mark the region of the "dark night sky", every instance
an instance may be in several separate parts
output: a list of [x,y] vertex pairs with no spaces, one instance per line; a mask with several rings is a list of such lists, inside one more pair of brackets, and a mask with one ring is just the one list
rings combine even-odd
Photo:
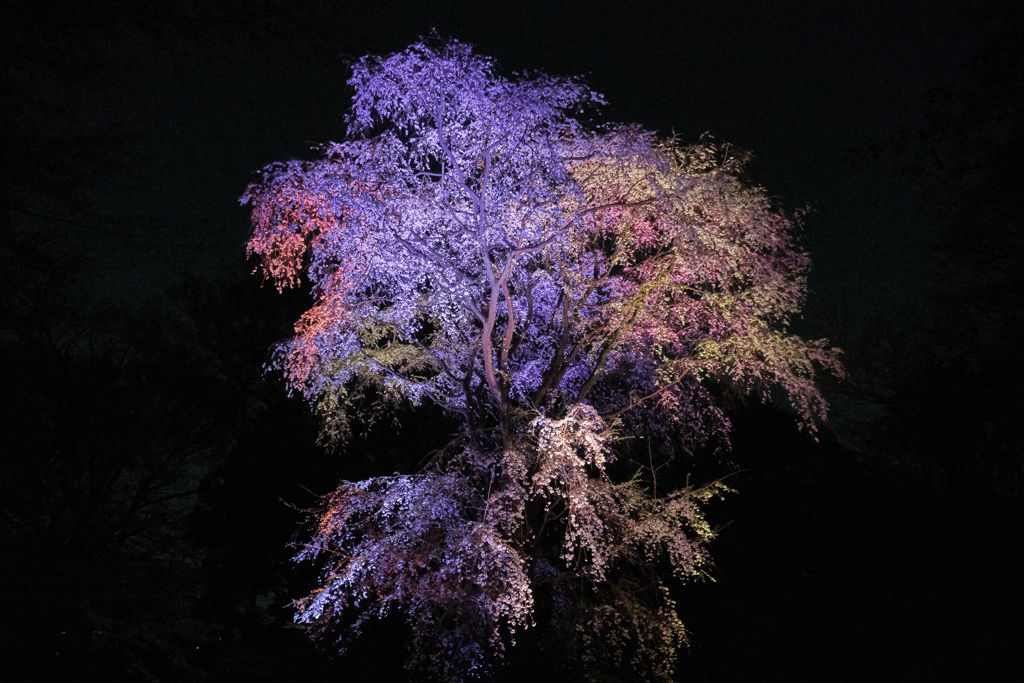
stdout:
[[212,274],[231,267],[245,240],[244,211],[233,206],[254,170],[269,162],[307,153],[309,144],[339,137],[346,103],[344,59],[364,53],[395,51],[433,30],[475,45],[509,71],[533,69],[584,76],[608,101],[604,116],[695,139],[705,130],[756,155],[755,175],[786,206],[812,206],[804,241],[813,256],[811,311],[834,308],[849,324],[892,307],[905,307],[916,293],[928,223],[918,217],[905,185],[883,163],[850,164],[845,151],[917,125],[923,109],[922,96],[929,88],[955,83],[970,46],[973,2],[726,2],[454,3],[417,1],[367,4],[367,9],[346,7],[328,34],[336,37],[337,56],[314,60],[283,44],[191,47],[188,51],[134,45],[138,59],[127,76],[129,91],[116,93],[139,134],[136,149],[144,161],[137,187],[119,190],[157,224],[169,221],[179,227],[153,231],[167,237],[136,242],[149,256],[125,259],[121,250],[110,250],[109,261],[124,278],[126,260],[134,261],[130,289],[191,270]]

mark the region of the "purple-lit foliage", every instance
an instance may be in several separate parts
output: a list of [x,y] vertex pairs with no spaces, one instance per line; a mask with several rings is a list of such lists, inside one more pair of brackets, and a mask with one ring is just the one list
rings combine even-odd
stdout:
[[325,502],[316,532],[297,559],[323,563],[322,586],[298,603],[297,620],[315,632],[401,610],[413,625],[412,659],[446,679],[483,674],[520,630],[535,625],[535,599],[550,601],[552,628],[561,629],[581,664],[641,670],[653,679],[668,680],[684,632],[660,579],[628,580],[628,567],[668,565],[682,578],[700,576],[709,563],[705,545],[713,536],[699,505],[725,489],[720,485],[661,493],[638,478],[616,483],[606,473],[621,439],[643,435],[688,451],[729,430],[707,387],[727,383],[766,398],[770,386],[782,387],[808,429],[826,413],[814,375],[840,371],[834,350],[784,332],[804,299],[807,257],[793,246],[793,220],[774,208],[763,191],[740,180],[744,159],[707,141],[688,147],[630,125],[588,130],[575,117],[602,100],[577,80],[535,74],[506,79],[468,46],[453,41],[439,48],[420,43],[399,54],[357,62],[350,82],[355,90],[347,140],[325,146],[322,160],[273,164],[242,198],[254,206],[250,250],[279,287],[295,286],[305,274],[312,283],[316,303],[296,324],[296,336],[277,349],[276,364],[322,415],[326,439],[344,441],[353,396],[372,386],[381,405],[430,400],[464,419],[465,434],[416,475],[345,482]]

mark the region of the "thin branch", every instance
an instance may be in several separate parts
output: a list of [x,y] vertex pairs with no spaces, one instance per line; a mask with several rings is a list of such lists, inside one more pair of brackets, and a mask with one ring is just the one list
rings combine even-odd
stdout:
[[[690,374],[692,367],[688,364],[683,373],[677,378],[671,382],[642,397],[630,400],[627,405],[619,409],[605,413],[601,413],[600,417],[605,420],[613,420],[632,409],[649,400],[658,396],[669,389],[677,385]],[[692,361],[695,364],[699,361]]]

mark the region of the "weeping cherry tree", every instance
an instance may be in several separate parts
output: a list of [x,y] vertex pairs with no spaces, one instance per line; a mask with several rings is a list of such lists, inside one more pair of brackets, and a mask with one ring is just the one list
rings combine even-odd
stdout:
[[421,43],[385,58],[367,57],[355,64],[350,82],[355,92],[345,141],[324,146],[319,160],[271,164],[242,198],[253,206],[253,232],[248,247],[280,289],[310,280],[315,302],[296,324],[295,337],[277,347],[274,364],[321,416],[325,438],[342,444],[349,435],[355,396],[372,390],[378,408],[432,401],[462,422],[463,434],[416,473],[342,483],[315,514],[315,529],[296,559],[322,566],[320,587],[296,602],[297,621],[314,634],[345,630],[342,648],[367,620],[398,611],[411,623],[410,663],[446,680],[485,677],[525,628],[552,628],[577,671],[620,670],[670,681],[677,650],[687,637],[665,585],[666,576],[702,577],[710,563],[706,545],[713,535],[701,505],[725,489],[720,483],[661,492],[641,475],[617,481],[608,473],[626,440],[642,436],[687,453],[726,435],[730,425],[715,396],[723,387],[766,398],[773,387],[782,390],[804,427],[811,430],[826,414],[815,376],[841,372],[834,349],[786,333],[804,298],[808,257],[794,245],[794,219],[774,207],[764,191],[742,180],[744,158],[707,140],[688,146],[628,124],[586,128],[577,117],[603,102],[579,80],[536,74],[501,77],[490,59],[455,41],[440,46]]

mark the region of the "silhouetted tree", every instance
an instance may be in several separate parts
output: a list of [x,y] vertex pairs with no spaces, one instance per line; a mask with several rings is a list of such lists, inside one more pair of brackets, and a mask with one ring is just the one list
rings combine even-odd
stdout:
[[1016,47],[1024,27],[1024,17],[1014,4],[992,4],[979,12],[976,23],[983,40],[966,66],[965,75],[957,85],[935,89],[928,94],[924,120],[918,128],[881,143],[875,151],[901,159],[904,174],[917,190],[920,209],[937,227],[938,240],[929,245],[934,261],[928,284],[930,299],[925,308],[879,326],[857,363],[858,370],[847,390],[857,399],[878,407],[866,447],[897,462],[928,486],[958,495],[969,489],[978,494],[1020,499],[1024,474],[1024,445],[1017,424],[1024,405],[1017,387],[1024,378],[1018,350],[1024,338],[1024,228],[1016,199],[1024,171],[1024,160],[1018,152],[1024,144],[1024,56]]

